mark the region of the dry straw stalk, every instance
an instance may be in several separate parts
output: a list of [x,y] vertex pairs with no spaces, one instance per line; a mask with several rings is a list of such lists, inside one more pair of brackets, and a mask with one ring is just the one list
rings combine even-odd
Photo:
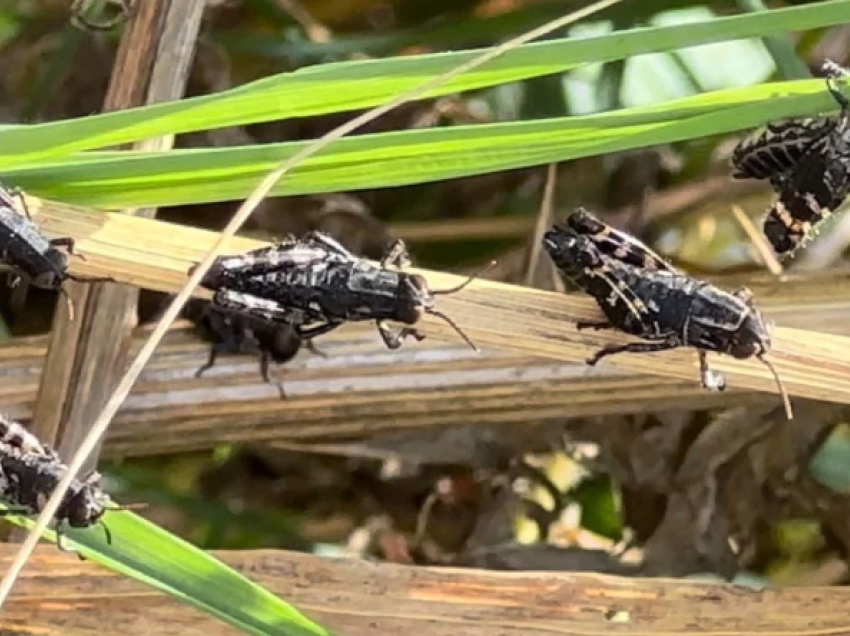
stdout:
[[[846,612],[850,591],[844,586],[750,590],[737,586],[659,578],[614,577],[593,573],[546,572],[503,572],[372,563],[356,559],[333,559],[276,550],[218,551],[214,555],[299,606],[336,633],[344,635],[395,636],[400,633],[416,633],[425,636],[544,636],[631,634],[645,636],[684,636],[698,633],[727,636],[834,635],[850,633],[850,620]],[[18,636],[48,636],[52,635],[101,636],[106,625],[111,632],[124,625],[148,636],[231,636],[235,630],[166,596],[154,593],[140,584],[47,546],[39,548],[4,614],[4,626]],[[0,546],[0,570],[12,560],[14,546]]]
[[[86,260],[74,259],[72,269],[76,274],[111,275],[120,282],[173,293],[185,282],[187,269],[202,258],[219,236],[215,233],[158,221],[83,209],[29,198],[28,204],[49,236],[73,236]],[[599,346],[629,339],[614,332],[577,332],[575,322],[600,317],[592,299],[579,295],[563,295],[480,279],[458,295],[440,298],[440,308],[451,316],[478,345],[515,351],[527,355],[580,363]],[[803,329],[779,326],[775,327],[772,358],[791,395],[843,403],[850,403],[850,338]],[[665,353],[615,356],[604,363],[637,373],[697,381],[697,357],[693,351],[684,349]],[[769,371],[756,361],[741,361],[722,356],[711,356],[711,364],[725,374],[731,387],[777,392]],[[425,275],[433,289],[447,288],[461,283],[464,277],[426,270],[413,270]],[[426,317],[422,330],[430,336],[455,341],[456,335],[442,322]],[[228,253],[237,253],[267,244],[238,236],[231,241]]]
[[[479,356],[464,346],[430,339],[390,353],[371,326],[364,324],[330,334],[320,342],[327,359],[302,351],[296,359],[273,373],[284,383],[288,398],[281,401],[276,386],[262,382],[256,359],[246,356],[222,356],[215,367],[198,379],[194,373],[207,358],[208,346],[190,333],[187,325],[172,330],[140,377],[108,431],[102,456],[127,457],[209,449],[223,442],[307,443],[370,439],[379,434],[426,431],[444,427],[525,425],[560,421],[564,418],[727,406],[772,401],[769,395],[737,390],[722,394],[705,392],[693,381],[637,375],[607,366],[587,370],[586,366],[490,350]],[[10,417],[30,418],[45,348],[45,337],[23,338],[0,348],[0,402]],[[151,329],[144,327],[137,333],[133,348],[135,353]],[[167,435],[151,434],[167,430]]]

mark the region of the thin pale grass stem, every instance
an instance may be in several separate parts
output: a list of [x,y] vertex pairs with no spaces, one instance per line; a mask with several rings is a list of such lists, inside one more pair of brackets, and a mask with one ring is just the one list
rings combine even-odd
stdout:
[[205,257],[190,275],[187,282],[171,303],[132,363],[70,462],[67,471],[47,502],[0,582],[0,610],[8,597],[13,585],[60,505],[70,485],[100,440],[146,364],[191,295],[222,250],[227,241],[240,229],[253,211],[283,176],[302,161],[324,149],[330,144],[401,105],[418,98],[430,91],[524,44],[621,2],[623,0],[603,0],[536,28],[491,49],[440,76],[427,81],[390,101],[357,117],[334,129],[285,161],[269,173],[242,204]]
[[554,203],[554,197],[557,174],[557,163],[551,163],[547,168],[544,192],[536,222],[526,270],[525,286],[533,286],[542,251],[542,237],[550,224]]
[[732,211],[738,223],[748,236],[762,262],[774,276],[780,277],[783,273],[783,267],[764,236],[755,226],[747,214],[743,211],[741,207],[735,204],[731,206]]

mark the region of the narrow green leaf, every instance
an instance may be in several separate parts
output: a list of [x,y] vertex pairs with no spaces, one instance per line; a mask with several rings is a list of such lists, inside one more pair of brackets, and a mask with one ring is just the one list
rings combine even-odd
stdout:
[[[407,185],[531,166],[726,133],[757,126],[774,119],[826,111],[837,107],[821,80],[806,80],[716,91],[649,106],[578,117],[385,133],[346,138],[301,164],[275,187],[274,194],[282,195],[329,192]],[[242,198],[279,162],[304,148],[305,142],[230,148],[176,150],[165,153],[115,152],[91,152],[34,167],[4,170],[4,180],[46,198],[108,208],[210,202]]]
[[[23,165],[77,151],[100,148],[145,138],[280,119],[349,111],[378,105],[480,54],[480,50],[336,63],[303,68],[296,72],[274,76],[217,94],[67,121],[0,129],[0,168]],[[780,32],[806,30],[850,21],[850,0],[833,0],[750,15],[729,16],[692,24],[639,28],[596,37],[554,40],[525,45],[426,94],[431,97],[562,72],[586,62],[604,62],[652,52],[672,50],[695,45]]]
[[[112,545],[107,544],[104,528],[98,525],[87,529],[63,529],[63,544],[72,547],[85,557],[156,588],[213,615],[244,632],[261,636],[332,636],[331,632],[299,613],[295,608],[210,555],[129,511],[111,511],[103,518],[112,536]],[[4,518],[24,527],[32,527],[31,519],[10,516]],[[47,531],[45,537],[55,542],[55,532]]]

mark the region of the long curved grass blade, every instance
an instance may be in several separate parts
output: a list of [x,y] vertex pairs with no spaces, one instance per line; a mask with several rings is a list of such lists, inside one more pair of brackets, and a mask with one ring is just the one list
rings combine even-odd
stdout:
[[[110,511],[103,518],[112,536],[112,544],[108,545],[103,527],[63,530],[63,546],[72,547],[86,558],[154,587],[215,616],[242,631],[260,636],[332,636],[331,632],[313,622],[290,605],[210,555],[129,511]],[[25,517],[4,517],[22,527],[31,527],[34,523]],[[55,543],[55,532],[47,531],[44,536]]]
[[[101,148],[146,138],[274,120],[349,111],[377,105],[480,54],[480,50],[317,65],[266,78],[221,93],[72,120],[25,126],[11,126],[0,129],[0,170],[84,150]],[[612,61],[646,53],[664,51],[714,42],[791,31],[801,31],[850,21],[850,0],[832,0],[751,15],[728,16],[697,23],[633,29],[596,37],[552,40],[524,45],[479,69],[463,75],[423,95],[424,98],[491,86],[565,71],[584,63]]]
[[[737,131],[783,117],[824,112],[837,107],[820,79],[745,87],[700,94],[669,102],[587,116],[374,134],[342,139],[322,154],[306,160],[273,189],[277,196],[406,185],[532,166]],[[34,167],[4,170],[4,180],[40,196],[85,205],[112,208],[221,201],[245,197],[259,178],[279,162],[301,150],[308,141],[230,148],[177,150],[166,153],[96,152],[84,153]]]

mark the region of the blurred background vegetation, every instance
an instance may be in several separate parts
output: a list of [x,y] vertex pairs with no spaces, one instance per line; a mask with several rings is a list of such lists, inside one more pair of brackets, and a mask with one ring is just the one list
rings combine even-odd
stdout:
[[[223,444],[202,452],[111,461],[101,466],[116,500],[150,502],[144,516],[205,549],[275,547],[324,553],[348,553],[404,563],[452,563],[514,569],[581,569],[628,572],[644,545],[655,556],[704,540],[692,527],[661,524],[674,500],[668,489],[688,457],[710,462],[712,450],[698,445],[719,414],[682,410],[553,423],[518,432],[483,426],[369,438],[309,452],[256,445]],[[328,62],[489,46],[587,3],[568,0],[210,0],[187,95],[213,93],[273,74]],[[541,167],[407,187],[266,200],[250,221],[245,233],[267,238],[319,228],[331,233],[360,255],[377,258],[394,236],[405,237],[417,265],[462,272],[495,257],[500,263],[492,279],[554,287],[551,271],[529,272],[529,252],[547,171]],[[824,58],[847,63],[850,27],[845,25],[803,33],[721,43],[588,66],[566,74],[408,104],[360,133],[592,113],[661,102],[705,91],[818,75]],[[781,421],[722,476],[745,474],[761,505],[744,521],[734,496],[708,503],[741,543],[730,567],[724,548],[701,549],[688,566],[657,557],[656,574],[752,574],[776,584],[844,583],[850,541],[847,504],[849,443],[840,408],[813,410],[800,415],[812,427],[804,434]],[[756,218],[773,198],[767,187],[728,180],[728,154],[738,138],[711,138],[568,162],[557,166],[555,217],[581,204],[640,237],[693,274],[720,275],[763,271],[761,259],[729,209],[735,202]],[[0,5],[0,116],[3,122],[31,123],[85,116],[100,111],[119,35],[84,31],[67,24],[67,0],[1,0]],[[670,25],[807,2],[631,0],[554,36],[583,36],[646,25]],[[342,113],[179,136],[177,147],[227,146],[315,138],[352,116]],[[15,335],[43,334],[50,328],[54,295],[30,290],[24,307],[4,292],[4,329]],[[228,203],[160,208],[159,219],[221,230],[236,206]],[[819,267],[841,260],[846,232],[839,221],[830,225],[796,268],[816,259]],[[743,430],[777,418],[771,409],[743,409],[720,415],[729,430]],[[777,451],[804,476],[780,485],[766,466]],[[164,297],[146,291],[140,307],[140,322],[151,320]],[[475,548],[510,543],[510,536],[539,550],[510,552]],[[547,542],[565,549],[561,561],[539,547]],[[828,504],[816,509],[812,492]]]

